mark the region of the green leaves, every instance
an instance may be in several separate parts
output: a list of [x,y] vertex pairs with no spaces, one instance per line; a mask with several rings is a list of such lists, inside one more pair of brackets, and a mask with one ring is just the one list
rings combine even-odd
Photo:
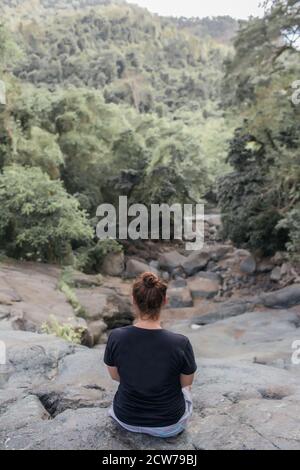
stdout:
[[288,32],[292,26],[299,25],[300,16],[299,3],[292,0],[273,0],[269,2],[265,17],[260,19],[253,19],[242,28],[235,41],[236,55],[227,68],[227,79],[231,92],[227,96],[237,111],[242,110],[243,123],[236,131],[231,143],[228,155],[228,161],[235,171],[220,181],[219,190],[221,206],[224,213],[224,224],[225,234],[238,244],[270,254],[276,250],[287,248],[292,252],[299,252],[300,246],[297,233],[300,192],[300,163],[299,159],[300,107],[293,105],[291,98],[293,82],[300,76],[299,50],[288,42],[291,37]]
[[7,247],[11,254],[26,257],[30,253],[30,258],[44,260],[58,260],[62,257],[65,246],[75,241],[80,242],[85,242],[92,239],[93,232],[88,223],[85,213],[80,209],[77,200],[66,193],[60,181],[53,181],[38,168],[24,168],[17,165],[5,167],[0,179],[0,203],[2,209],[0,215],[0,231],[3,245]]

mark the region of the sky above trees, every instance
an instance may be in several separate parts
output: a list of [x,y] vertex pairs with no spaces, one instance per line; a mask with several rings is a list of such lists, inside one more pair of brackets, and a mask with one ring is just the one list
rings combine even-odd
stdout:
[[204,0],[130,0],[130,3],[134,3],[146,8],[155,13],[170,16],[185,16],[190,17],[194,16],[203,17],[210,16],[229,15],[236,18],[247,18],[252,15],[255,16],[261,16],[263,9],[259,5],[262,0],[249,0],[245,1],[237,0],[211,0],[208,2]]

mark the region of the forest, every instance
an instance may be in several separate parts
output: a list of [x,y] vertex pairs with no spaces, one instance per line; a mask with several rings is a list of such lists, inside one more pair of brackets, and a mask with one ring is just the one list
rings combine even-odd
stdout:
[[82,0],[67,2],[63,0],[3,0],[0,9],[0,79],[5,88],[0,106],[0,248],[2,254],[22,259],[68,263],[74,263],[78,269],[92,271],[107,251],[120,250],[120,245],[113,241],[100,242],[95,239],[96,207],[103,202],[116,203],[118,195],[127,195],[130,202],[161,203],[206,201],[208,195],[218,202],[223,215],[223,235],[238,245],[263,255],[270,255],[284,249],[297,260],[300,254],[300,106],[297,93],[300,77],[300,4],[294,0],[273,0],[265,2],[265,17],[239,22],[229,17],[197,19],[160,17],[136,6],[114,1]]

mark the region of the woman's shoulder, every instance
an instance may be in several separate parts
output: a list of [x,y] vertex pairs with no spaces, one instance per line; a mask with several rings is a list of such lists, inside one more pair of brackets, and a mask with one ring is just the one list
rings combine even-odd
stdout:
[[109,334],[109,337],[112,338],[119,338],[123,336],[128,334],[132,329],[133,328],[132,325],[128,325],[130,326],[119,327],[112,330],[111,331]]
[[189,341],[188,337],[182,334],[178,333],[168,330],[162,330],[164,331],[166,336],[174,343],[175,343],[179,346],[185,347],[189,342]]

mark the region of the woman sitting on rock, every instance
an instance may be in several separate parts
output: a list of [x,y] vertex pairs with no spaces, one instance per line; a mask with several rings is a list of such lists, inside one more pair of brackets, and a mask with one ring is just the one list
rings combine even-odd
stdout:
[[144,273],[135,282],[133,288],[133,301],[137,319],[135,325],[120,328],[113,330],[109,337],[104,359],[112,379],[119,382],[119,386],[109,413],[112,418],[126,430],[137,433],[143,433],[158,437],[169,437],[177,435],[185,429],[192,412],[192,404],[190,389],[193,382],[195,372],[197,368],[192,347],[189,340],[185,336],[168,331],[161,327],[160,315],[162,307],[166,302],[167,285],[154,274],[150,273]]

